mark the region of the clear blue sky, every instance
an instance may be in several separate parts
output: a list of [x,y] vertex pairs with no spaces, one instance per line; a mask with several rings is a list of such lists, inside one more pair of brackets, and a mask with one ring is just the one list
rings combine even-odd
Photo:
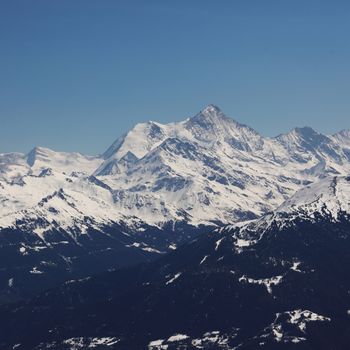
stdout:
[[75,151],[92,154],[103,152],[112,141],[136,123],[150,119],[165,122],[180,120],[195,113],[209,103],[216,104],[236,120],[249,125],[264,135],[272,136],[287,131],[293,127],[309,125],[322,132],[329,133],[350,127],[350,1],[327,0],[138,0],[0,0],[0,152],[18,151],[27,152],[37,144],[58,150]]

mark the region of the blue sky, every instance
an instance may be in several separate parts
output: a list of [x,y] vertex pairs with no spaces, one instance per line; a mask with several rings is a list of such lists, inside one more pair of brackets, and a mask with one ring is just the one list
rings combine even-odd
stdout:
[[216,104],[236,120],[249,125],[264,135],[273,136],[297,126],[309,125],[324,133],[332,133],[350,126],[350,2],[335,0],[210,0],[61,0],[57,1],[37,0],[0,0],[0,152],[19,151],[26,152],[36,145],[46,146],[57,150],[76,151],[93,154],[103,152],[112,141],[136,123],[150,119],[165,122],[180,120],[194,114],[209,103]]

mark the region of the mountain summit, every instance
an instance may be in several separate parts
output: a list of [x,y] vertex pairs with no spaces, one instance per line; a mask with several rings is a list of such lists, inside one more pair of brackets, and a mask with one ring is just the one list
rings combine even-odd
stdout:
[[[210,105],[192,117],[180,122],[165,124],[154,122],[140,123],[118,139],[100,156],[87,156],[77,153],[58,152],[45,148],[37,147],[28,154],[0,154],[0,256],[13,258],[10,265],[0,269],[0,304],[4,299],[13,301],[68,279],[85,277],[89,274],[151,259],[174,249],[195,235],[225,225],[258,218],[278,208],[283,212],[259,219],[249,229],[254,240],[254,232],[273,223],[277,226],[290,222],[282,218],[317,217],[326,213],[336,220],[339,209],[346,209],[346,203],[341,195],[347,188],[344,178],[350,174],[350,133],[342,132],[332,136],[322,135],[308,128],[296,129],[275,138],[263,137],[250,127],[240,124],[224,114],[217,106]],[[328,190],[324,193],[315,184],[321,180]],[[282,205],[287,200],[292,201],[287,205],[294,210],[289,212]],[[244,245],[251,235],[241,237],[239,243]],[[303,194],[314,192],[311,203]],[[326,182],[336,176],[336,182]],[[341,205],[330,206],[341,201]]]
[[226,117],[226,116],[220,109],[220,108],[212,104],[210,104],[205,108],[193,117],[189,118],[189,122],[192,123],[203,123],[203,126],[205,126],[204,122],[205,123],[210,124],[214,124],[229,120],[230,118]]
[[[219,107],[211,104],[192,117],[180,122],[165,124],[154,122],[140,123],[118,139],[99,157],[90,157],[75,153],[56,152],[43,148],[36,148],[27,155],[2,154],[0,158],[0,171],[1,204],[0,227],[28,227],[41,235],[57,226],[69,231],[90,226],[85,222],[94,222],[95,227],[113,222],[133,222],[136,218],[146,224],[160,228],[176,221],[196,226],[224,224],[257,217],[276,208],[284,201],[305,185],[331,175],[347,175],[350,171],[348,133],[342,132],[333,136],[325,136],[309,128],[297,128],[286,134],[273,138],[264,138],[250,127],[240,124],[224,114]],[[71,199],[62,207],[54,201],[52,195],[62,189]],[[45,206],[38,206],[44,198],[48,198]],[[91,181],[91,174],[99,181]]]

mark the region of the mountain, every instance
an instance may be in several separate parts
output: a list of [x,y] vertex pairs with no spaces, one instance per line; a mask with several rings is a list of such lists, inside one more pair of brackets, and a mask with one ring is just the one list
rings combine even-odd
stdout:
[[[11,267],[6,259],[0,265],[0,301],[33,294],[32,286],[51,286],[58,282],[51,276],[60,274],[52,266],[63,266],[61,279],[87,276],[93,272],[123,266],[125,262],[144,260],[148,260],[172,250],[196,235],[224,225],[257,218],[277,208],[297,191],[321,179],[335,175],[348,175],[350,171],[350,133],[345,131],[329,136],[322,135],[310,128],[297,128],[286,134],[271,138],[261,136],[253,129],[237,122],[223,113],[217,106],[209,105],[194,116],[180,122],[165,124],[154,122],[141,123],[115,141],[101,156],[87,156],[77,153],[57,152],[38,146],[27,154],[12,153],[0,155],[0,255],[12,257]],[[15,293],[15,284],[10,281],[28,281]],[[96,269],[96,256],[107,262]],[[117,252],[125,250],[127,258]],[[85,266],[75,261],[85,260]],[[40,275],[31,271],[43,271]],[[20,253],[25,248],[26,256]]]
[[[256,131],[229,118],[216,106],[210,105],[194,116],[184,121],[165,125],[154,122],[141,123],[117,140],[100,156],[92,157],[74,153],[55,152],[38,146],[26,155],[14,154],[0,154],[0,170],[1,206],[0,227],[18,227],[17,222],[22,222],[21,228],[28,228],[40,234],[51,230],[53,220],[67,232],[78,228],[84,231],[86,225],[79,220],[73,220],[70,214],[49,219],[54,215],[47,209],[52,208],[61,213],[62,209],[54,206],[38,207],[42,200],[61,190],[69,194],[77,211],[95,223],[96,227],[106,222],[133,221],[133,216],[148,225],[161,227],[175,221],[185,222],[195,226],[225,224],[256,217],[274,209],[303,186],[328,175],[347,175],[350,170],[350,141],[349,132],[343,131],[332,136],[322,135],[310,128],[297,128],[286,134],[273,138],[262,137]],[[49,223],[44,227],[39,223],[44,217]],[[99,183],[90,180],[92,175]]]
[[340,177],[326,178],[299,191],[293,196],[282,204],[276,211],[278,213],[287,213],[308,218],[312,220],[316,215],[327,215],[336,220],[339,215],[350,212],[350,176],[345,177]]
[[35,147],[27,154],[14,153],[6,154],[0,154],[0,181],[10,182],[21,177],[34,174],[39,175],[42,170],[49,168],[60,173],[71,173],[75,171],[79,171],[86,174],[91,174],[103,161],[97,156],[85,156],[79,153],[56,152],[47,148],[39,147]]
[[29,301],[1,307],[0,326],[4,334],[0,342],[3,349],[81,349],[91,347],[102,349],[291,349],[347,349],[350,339],[350,315],[349,303],[350,275],[347,267],[350,263],[350,177],[337,177],[324,179],[298,192],[273,212],[251,222],[228,226],[200,236],[176,250],[148,264],[106,273],[89,279],[70,281],[53,290],[41,294]]

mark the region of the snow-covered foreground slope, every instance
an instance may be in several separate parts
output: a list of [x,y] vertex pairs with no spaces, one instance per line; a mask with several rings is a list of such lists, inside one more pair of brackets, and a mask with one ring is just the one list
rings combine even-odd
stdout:
[[237,251],[241,251],[246,248],[251,248],[257,244],[263,237],[266,232],[273,230],[277,232],[299,225],[300,223],[317,224],[324,221],[334,223],[350,220],[350,176],[336,176],[323,179],[298,191],[283,203],[274,211],[265,215],[258,219],[231,225],[218,229],[219,232],[231,233],[235,240],[234,246]]
[[285,201],[282,205],[277,208],[277,213],[293,213],[297,214],[301,213],[306,217],[313,219],[317,214],[322,216],[322,214],[331,216],[335,220],[337,220],[338,216],[345,213],[350,214],[350,176],[341,177],[337,176],[333,177],[328,177],[320,181],[306,187],[299,191],[289,199]]
[[252,129],[226,116],[216,106],[210,105],[196,115],[182,122],[167,124],[152,122],[139,124],[120,138],[101,156],[92,157],[74,153],[55,152],[44,148],[35,148],[26,155],[16,153],[0,155],[0,227],[14,227],[37,232],[42,238],[46,232],[56,228],[61,228],[68,232],[85,232],[88,227],[98,228],[103,225],[121,222],[138,226],[145,224],[161,227],[172,222],[184,222],[193,225],[209,225],[230,223],[254,218],[274,209],[301,188],[328,175],[346,175],[350,173],[350,136],[346,130],[330,137],[319,134],[310,128],[297,128],[286,134],[273,138],[265,138]]

